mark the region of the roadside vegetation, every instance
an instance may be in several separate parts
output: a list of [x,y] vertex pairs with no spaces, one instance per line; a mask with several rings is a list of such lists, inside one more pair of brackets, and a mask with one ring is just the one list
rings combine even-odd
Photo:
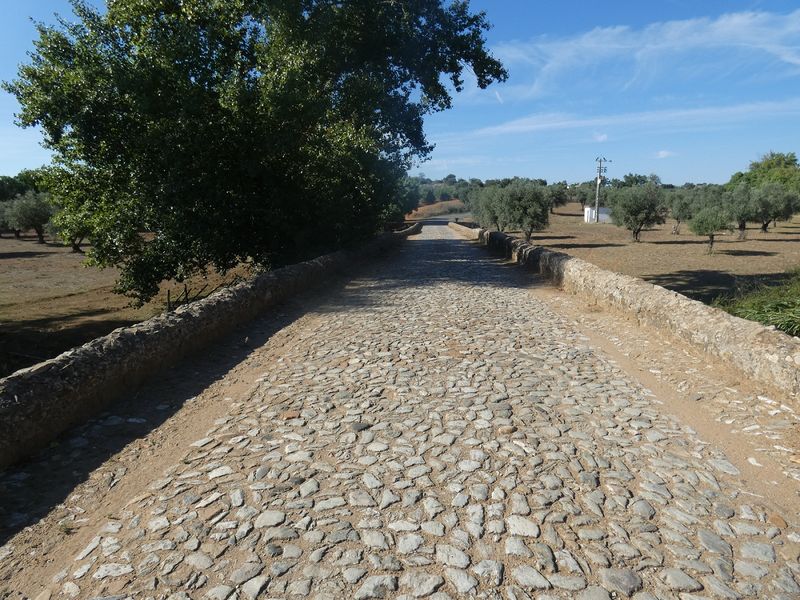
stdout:
[[715,305],[736,316],[770,325],[791,335],[800,336],[800,269],[790,273],[787,281],[776,285],[762,285],[753,290],[739,295],[718,300]]

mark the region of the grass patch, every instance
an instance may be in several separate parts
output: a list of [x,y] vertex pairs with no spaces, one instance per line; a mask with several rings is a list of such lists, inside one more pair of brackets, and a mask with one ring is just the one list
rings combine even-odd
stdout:
[[774,326],[778,329],[794,336],[800,336],[800,269],[791,272],[788,280],[778,285],[762,285],[750,291],[734,297],[721,299],[713,303],[718,307],[736,316]]

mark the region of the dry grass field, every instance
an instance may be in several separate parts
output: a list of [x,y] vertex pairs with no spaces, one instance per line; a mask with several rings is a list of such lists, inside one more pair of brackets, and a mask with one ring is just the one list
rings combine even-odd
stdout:
[[787,271],[800,267],[800,217],[796,216],[791,222],[781,223],[764,235],[755,224],[751,224],[745,241],[736,240],[737,234],[719,235],[715,244],[715,254],[707,254],[706,239],[692,233],[684,223],[680,235],[671,235],[673,220],[642,233],[641,243],[633,243],[629,231],[611,224],[586,224],[579,204],[569,204],[557,209],[547,230],[534,234],[532,243],[568,253],[586,260],[603,268],[638,277],[706,302],[742,289],[748,289],[761,282],[770,283],[784,280]]
[[[113,293],[116,270],[85,267],[83,255],[70,253],[69,248],[56,244],[38,244],[34,235],[28,235],[18,240],[6,234],[0,240],[0,377],[60,353],[120,327],[142,321],[163,311],[166,306],[166,291],[170,288],[172,300],[184,292],[183,285],[162,286],[161,293],[151,302],[140,308],[131,307],[127,298]],[[190,296],[208,283],[204,293],[234,279],[236,272],[223,277],[213,274],[187,282]]]

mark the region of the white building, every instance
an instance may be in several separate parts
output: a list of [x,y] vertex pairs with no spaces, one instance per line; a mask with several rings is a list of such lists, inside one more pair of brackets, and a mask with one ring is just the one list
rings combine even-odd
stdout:
[[[610,209],[605,207],[599,207],[599,223],[611,223],[612,221],[610,214]],[[584,222],[589,223],[595,223],[595,211],[594,207],[586,206],[584,209]]]

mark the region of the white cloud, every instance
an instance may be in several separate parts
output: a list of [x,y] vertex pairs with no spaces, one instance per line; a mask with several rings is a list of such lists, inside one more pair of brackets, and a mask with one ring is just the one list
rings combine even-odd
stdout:
[[589,80],[616,85],[620,90],[657,81],[667,73],[671,79],[722,78],[734,74],[741,75],[741,68],[756,66],[756,71],[781,69],[795,76],[800,74],[800,9],[787,14],[764,12],[744,12],[725,14],[713,19],[705,18],[658,22],[636,29],[627,26],[599,27],[577,35],[565,37],[540,36],[527,41],[514,41],[498,44],[493,48],[494,54],[511,70],[511,83],[502,86],[506,98],[525,99],[556,93],[562,85],[568,85],[579,74]]
[[660,150],[656,153],[655,157],[659,159],[663,159],[675,156],[676,153],[672,151],[668,150]]
[[597,142],[604,142],[608,140],[608,135],[605,133],[594,132],[593,135],[593,139]]
[[500,104],[504,104],[504,100],[503,99],[499,92],[496,90],[495,89],[495,94],[496,98]]
[[589,128],[596,130],[612,127],[647,126],[670,129],[678,127],[689,128],[705,127],[709,125],[739,121],[744,118],[755,119],[771,118],[794,115],[800,115],[800,97],[782,101],[745,103],[736,105],[681,109],[647,111],[585,117],[564,113],[549,113],[537,114],[473,131],[471,135],[478,136],[489,136],[530,133],[532,132]]

